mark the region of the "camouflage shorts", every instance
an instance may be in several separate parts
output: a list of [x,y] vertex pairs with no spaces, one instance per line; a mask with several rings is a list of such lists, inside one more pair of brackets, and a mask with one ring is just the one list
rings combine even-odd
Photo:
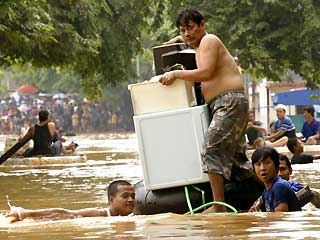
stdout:
[[245,93],[238,91],[229,91],[217,96],[208,103],[211,113],[212,118],[204,145],[202,155],[203,171],[221,174],[228,180],[242,180],[253,176],[252,166],[245,154],[246,148],[245,133],[247,125],[248,107],[248,100]]

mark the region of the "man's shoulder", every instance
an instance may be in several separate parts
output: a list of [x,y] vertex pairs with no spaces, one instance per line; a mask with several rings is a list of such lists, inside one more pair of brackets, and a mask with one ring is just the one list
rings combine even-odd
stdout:
[[291,160],[292,165],[293,164],[297,164],[312,163],[313,161],[313,155],[302,153],[298,154],[294,154]]
[[320,123],[316,118],[313,118],[312,123],[312,124],[317,125],[319,125]]
[[209,33],[205,35],[204,34],[204,38],[207,38],[220,40],[218,36],[214,34],[209,34]]
[[292,119],[290,117],[286,116],[283,118],[283,122],[292,122]]
[[278,119],[274,121],[274,126],[277,125],[279,125],[281,121]]
[[281,188],[279,189],[284,189],[286,188],[291,189],[291,187],[289,183],[287,183],[289,182],[285,180],[280,177],[277,177],[274,183],[273,182],[273,186],[272,186],[274,190],[278,189]]
[[286,191],[288,191],[285,189],[292,190],[290,185],[287,181],[282,179],[283,178],[277,177],[274,181],[271,188],[268,190],[265,189],[263,195],[265,196],[269,195],[273,195],[275,193]]
[[219,37],[213,34],[207,34],[203,36],[201,40],[201,43],[199,44],[204,44],[209,42],[211,43],[215,43],[222,44],[222,43]]

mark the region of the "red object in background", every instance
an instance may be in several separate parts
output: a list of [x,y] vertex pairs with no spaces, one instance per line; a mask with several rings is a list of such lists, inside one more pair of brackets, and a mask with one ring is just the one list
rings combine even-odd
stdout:
[[16,90],[17,93],[22,94],[37,94],[39,92],[38,88],[37,88],[31,84],[25,84],[21,86]]

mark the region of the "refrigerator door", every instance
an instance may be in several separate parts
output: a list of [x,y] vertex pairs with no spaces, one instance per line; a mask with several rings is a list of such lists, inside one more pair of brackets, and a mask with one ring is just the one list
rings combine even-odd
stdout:
[[202,172],[201,154],[200,153],[204,139],[208,126],[208,114],[206,105],[191,107],[177,110],[134,116],[134,123],[138,141],[140,157],[143,170],[143,175],[146,189],[149,190],[161,189],[171,187],[180,186],[208,181],[207,174]]

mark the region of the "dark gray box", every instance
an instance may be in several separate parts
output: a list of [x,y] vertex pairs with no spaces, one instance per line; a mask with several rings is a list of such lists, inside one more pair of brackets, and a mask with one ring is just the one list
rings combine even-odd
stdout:
[[189,47],[184,43],[176,43],[174,44],[157,46],[152,49],[153,50],[155,69],[156,75],[159,75],[164,73],[165,72],[164,69],[166,66],[164,66],[162,55],[169,52],[176,51],[180,51]]

